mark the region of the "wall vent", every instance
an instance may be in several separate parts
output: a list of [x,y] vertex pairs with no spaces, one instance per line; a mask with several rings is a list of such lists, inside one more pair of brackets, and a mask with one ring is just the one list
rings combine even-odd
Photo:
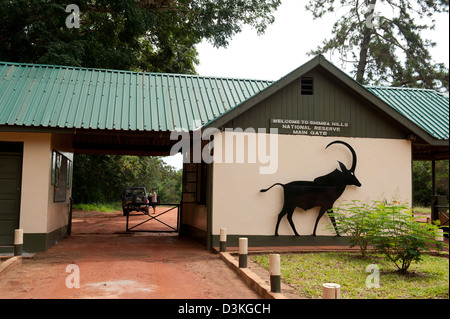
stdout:
[[306,78],[301,78],[301,94],[304,95],[313,95],[313,78],[308,78],[304,77]]

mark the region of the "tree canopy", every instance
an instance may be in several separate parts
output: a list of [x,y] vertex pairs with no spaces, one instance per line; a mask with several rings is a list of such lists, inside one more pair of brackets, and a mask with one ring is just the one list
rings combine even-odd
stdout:
[[249,25],[255,28],[258,33],[263,33],[269,23],[274,22],[273,11],[280,5],[280,0],[96,0],[76,0],[79,11],[79,27],[67,28],[66,19],[71,14],[65,11],[70,2],[61,0],[50,1],[44,0],[12,0],[0,2],[0,60],[7,61],[63,65],[157,72],[180,73],[195,73],[195,64],[198,63],[195,45],[206,39],[218,47],[225,47],[233,35],[240,32],[243,25]]
[[74,164],[73,189],[72,197],[75,203],[107,203],[120,201],[124,187],[139,186],[145,186],[149,193],[154,187],[161,199],[161,203],[179,203],[181,199],[182,183],[182,170],[178,171],[163,162],[161,158],[155,157],[122,156],[114,155],[81,154],[77,154]]
[[429,50],[437,44],[422,37],[423,31],[435,29],[434,14],[448,12],[448,0],[414,0],[410,1],[394,0],[310,0],[306,7],[313,15],[315,19],[322,18],[327,14],[338,10],[343,13],[334,24],[331,38],[324,40],[323,44],[309,53],[314,55],[328,53],[337,53],[341,61],[352,65],[354,78],[362,84],[369,84],[416,87],[439,89],[447,92],[449,88],[449,70],[444,64],[434,62]]
[[[233,36],[241,31],[243,25],[250,25],[259,33],[263,33],[267,26],[274,21],[273,13],[280,4],[279,0],[95,0],[75,0],[79,13],[66,12],[66,7],[73,2],[58,0],[0,0],[0,60],[17,62],[156,72],[193,74],[198,60],[195,45],[206,39],[217,47],[226,47]],[[163,204],[180,202],[182,177],[182,171],[177,171],[163,162],[161,158],[107,155],[75,154],[73,198],[75,203],[106,202],[119,201],[123,187],[144,185],[149,189],[155,186]],[[80,20],[75,26],[75,17]]]
[[[413,200],[413,204],[416,206],[430,206],[430,197],[433,193],[432,188],[432,163],[429,161],[414,161],[412,167]],[[449,198],[449,163],[448,159],[443,161],[437,161],[435,164],[436,190],[436,194],[442,195],[446,195],[447,199]]]

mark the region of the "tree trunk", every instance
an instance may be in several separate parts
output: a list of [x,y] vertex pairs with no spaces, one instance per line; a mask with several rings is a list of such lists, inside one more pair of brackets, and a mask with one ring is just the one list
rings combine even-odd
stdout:
[[363,36],[360,49],[360,56],[357,69],[356,80],[357,82],[362,83],[364,79],[364,76],[367,63],[368,52],[368,48],[370,41],[373,25],[371,28],[367,25],[370,18],[374,14],[375,10],[375,5],[377,0],[371,0],[368,6],[369,10],[365,16]]

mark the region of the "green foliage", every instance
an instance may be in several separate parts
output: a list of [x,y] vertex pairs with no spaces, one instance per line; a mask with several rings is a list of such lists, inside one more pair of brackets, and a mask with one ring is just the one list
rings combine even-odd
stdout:
[[[342,203],[339,207],[335,208],[333,213],[328,213],[335,216],[337,226],[341,235],[345,235],[349,237],[350,247],[359,246],[361,254],[364,257],[370,243],[370,239],[369,232],[374,226],[375,228],[373,214],[373,207],[358,201],[352,201],[352,203]],[[328,225],[327,228],[332,229],[334,225]]]
[[348,235],[352,246],[359,245],[362,256],[365,256],[369,246],[373,246],[376,250],[384,255],[386,259],[394,263],[401,273],[405,273],[408,269],[413,261],[420,262],[424,252],[436,247],[437,242],[435,239],[438,226],[429,224],[416,222],[412,213],[408,206],[395,201],[391,203],[374,201],[372,205],[363,204],[358,201],[353,201],[349,204],[341,204],[341,206],[335,209],[336,213],[334,213],[339,232]]
[[106,212],[106,213],[110,212],[121,211],[122,209],[122,202],[120,201],[115,201],[117,202],[105,203],[99,203],[79,204],[75,204],[73,205],[73,209],[78,209],[86,211],[91,211]]
[[[309,53],[313,55],[329,53],[337,53],[342,64],[352,64],[355,79],[362,84],[368,84],[419,87],[445,90],[449,91],[449,69],[442,63],[435,63],[432,59],[429,49],[436,45],[431,41],[421,37],[425,31],[434,29],[434,14],[444,12],[448,13],[448,0],[431,1],[425,0],[406,1],[400,0],[372,0],[368,1],[348,0],[310,0],[306,7],[312,13],[314,18],[323,18],[326,14],[339,11],[339,18],[334,24],[331,38],[324,41],[323,45]],[[376,18],[374,13],[381,13]]]
[[198,63],[195,45],[206,39],[218,47],[227,46],[229,39],[241,30],[243,25],[250,25],[259,32],[263,32],[268,24],[274,22],[272,13],[279,5],[281,1],[257,0],[134,0],[79,0],[75,2],[80,10],[80,28],[67,28],[65,22],[69,14],[64,10],[70,2],[59,0],[52,1],[42,0],[13,0],[0,2],[0,60],[7,61],[92,67],[112,69],[135,70],[175,73],[195,73],[194,65]]
[[[430,161],[414,161],[412,166],[413,202],[413,206],[430,206],[430,195],[432,195],[432,169]],[[436,193],[449,197],[449,160],[444,160],[442,161],[436,161],[435,167],[436,187]]]
[[182,177],[182,171],[177,171],[170,166],[165,164],[159,157],[149,157],[104,155],[76,154],[74,160],[73,194],[74,204],[91,203],[107,203],[120,201],[124,187],[144,185],[149,193],[154,187],[161,199],[161,203],[179,203],[181,199]]
[[403,273],[407,271],[413,261],[420,262],[422,259],[422,253],[436,247],[437,243],[435,239],[438,227],[430,224],[416,222],[412,213],[407,205],[401,204],[399,202],[385,203],[381,202],[377,204],[372,217],[379,227],[374,227],[369,233],[372,243],[378,251],[384,254],[386,259],[394,263],[399,271]]

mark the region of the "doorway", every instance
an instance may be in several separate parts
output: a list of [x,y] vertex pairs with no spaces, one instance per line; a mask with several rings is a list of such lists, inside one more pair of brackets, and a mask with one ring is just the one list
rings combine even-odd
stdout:
[[19,227],[21,192],[22,168],[23,152],[23,143],[4,142],[0,142],[0,246],[14,246],[14,230],[19,228]]

